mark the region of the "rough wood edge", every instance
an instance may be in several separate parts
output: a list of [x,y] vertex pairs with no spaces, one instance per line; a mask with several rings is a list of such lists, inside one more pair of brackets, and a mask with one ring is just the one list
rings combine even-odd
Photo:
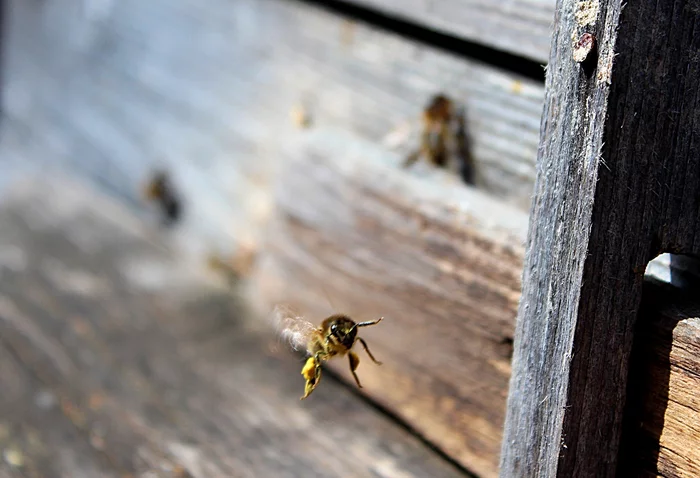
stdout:
[[[699,255],[700,251],[700,227],[695,212],[699,193],[698,176],[686,174],[698,168],[695,140],[698,126],[690,120],[697,110],[698,71],[686,45],[700,41],[697,31],[698,12],[683,1],[661,3],[649,1],[628,3],[623,10],[620,1],[585,2],[596,7],[594,15],[581,15],[578,2],[562,0],[557,3],[557,22],[548,72],[535,197],[531,214],[522,298],[519,313],[501,464],[501,476],[615,476],[629,360],[644,271],[649,260],[664,251]],[[596,46],[580,61],[576,54],[584,34],[593,34]],[[667,110],[678,111],[678,116],[668,118]],[[676,70],[688,70],[681,81]]]

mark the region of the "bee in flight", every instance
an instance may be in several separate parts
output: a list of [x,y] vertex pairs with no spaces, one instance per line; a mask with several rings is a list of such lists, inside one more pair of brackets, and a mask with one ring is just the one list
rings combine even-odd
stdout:
[[371,353],[365,340],[358,336],[358,328],[374,325],[382,321],[383,317],[373,321],[361,322],[357,323],[345,314],[332,315],[323,320],[319,327],[312,324],[285,307],[278,306],[275,310],[281,336],[296,350],[306,350],[308,358],[301,372],[306,381],[305,388],[305,393],[301,400],[307,398],[317,386],[321,377],[321,363],[335,356],[348,356],[350,369],[358,386],[363,388],[356,373],[360,359],[351,349],[358,340],[374,363],[381,365]]

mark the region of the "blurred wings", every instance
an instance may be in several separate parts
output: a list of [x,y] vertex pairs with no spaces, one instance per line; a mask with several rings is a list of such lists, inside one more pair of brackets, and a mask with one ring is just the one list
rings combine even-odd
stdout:
[[403,121],[397,125],[382,138],[381,142],[383,146],[391,150],[402,150],[415,148],[420,142],[420,135],[422,124],[420,118],[418,118]]
[[277,305],[273,312],[273,318],[280,338],[295,350],[306,350],[310,337],[317,328],[311,322],[307,321],[292,308],[285,305]]

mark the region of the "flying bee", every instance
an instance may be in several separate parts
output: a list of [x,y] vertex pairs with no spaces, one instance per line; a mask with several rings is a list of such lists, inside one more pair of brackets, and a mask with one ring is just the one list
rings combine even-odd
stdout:
[[[469,149],[466,126],[464,107],[458,104],[443,94],[434,95],[423,110],[420,121],[420,146],[407,156],[403,164],[404,169],[411,166],[422,157],[429,163],[435,166],[455,170],[459,168],[462,176],[466,183],[473,184],[473,161]],[[389,145],[401,141],[400,137],[401,133],[398,130],[389,134],[385,139],[385,144]],[[413,127],[405,128],[403,136],[410,136],[409,130],[416,130],[418,125],[414,123]]]
[[143,195],[147,200],[156,202],[160,207],[162,214],[164,224],[169,225],[178,220],[181,214],[181,202],[174,188],[168,175],[163,171],[157,171],[152,176],[143,189]]
[[321,363],[337,356],[348,356],[349,366],[358,387],[363,388],[356,373],[361,359],[351,350],[358,340],[373,362],[382,365],[371,353],[365,340],[358,336],[358,328],[375,325],[382,321],[383,317],[373,321],[361,322],[356,322],[344,314],[334,314],[323,320],[320,326],[315,326],[285,307],[277,306],[275,312],[280,329],[280,334],[296,350],[305,350],[308,355],[306,362],[301,372],[306,381],[304,394],[300,400],[307,398],[318,385],[321,377]]

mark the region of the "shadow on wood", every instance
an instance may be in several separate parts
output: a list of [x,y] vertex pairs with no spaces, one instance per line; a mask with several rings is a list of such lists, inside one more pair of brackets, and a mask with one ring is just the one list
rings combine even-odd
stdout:
[[644,470],[659,474],[658,465],[661,435],[664,427],[664,416],[668,405],[671,362],[670,356],[673,343],[673,330],[682,318],[666,321],[659,315],[662,305],[668,305],[668,299],[677,294],[668,294],[676,289],[646,281],[644,287],[639,319],[635,331],[635,337],[631,355],[628,380],[627,397],[621,442],[620,459],[618,466],[618,476],[641,476]]
[[631,358],[618,476],[636,476],[659,475],[667,477],[692,477],[700,475],[700,452],[697,445],[700,441],[700,406],[696,394],[700,387],[700,306],[696,292],[680,290],[676,287],[652,279],[645,281],[640,311]]

